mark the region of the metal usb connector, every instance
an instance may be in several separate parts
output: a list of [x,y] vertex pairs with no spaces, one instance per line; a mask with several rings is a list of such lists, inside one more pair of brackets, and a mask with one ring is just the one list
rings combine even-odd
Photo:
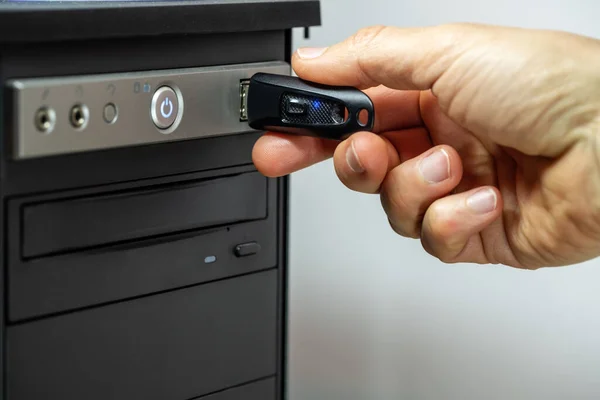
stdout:
[[247,110],[248,104],[248,93],[250,84],[250,80],[242,80],[240,83],[240,121],[248,121],[248,114]]

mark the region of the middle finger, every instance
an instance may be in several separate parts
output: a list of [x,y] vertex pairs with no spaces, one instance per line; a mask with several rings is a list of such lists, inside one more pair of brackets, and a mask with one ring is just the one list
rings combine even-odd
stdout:
[[419,238],[423,217],[428,207],[436,200],[450,193],[460,183],[463,171],[460,156],[451,146],[441,145],[433,148],[420,155],[401,164],[388,173],[381,187],[381,203],[388,217],[389,223],[396,233],[406,237]]
[[388,173],[403,162],[427,151],[431,146],[427,130],[423,128],[415,128],[405,130],[385,133],[381,135],[365,132],[356,133],[337,147],[334,156],[334,166],[338,177],[343,184],[352,190],[364,193],[378,193],[382,183]]

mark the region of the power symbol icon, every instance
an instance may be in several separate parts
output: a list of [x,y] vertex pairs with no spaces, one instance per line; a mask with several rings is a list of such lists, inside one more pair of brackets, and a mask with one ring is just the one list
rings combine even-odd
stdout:
[[163,130],[171,127],[179,117],[180,109],[179,99],[175,91],[171,87],[165,86],[161,86],[153,95],[151,107],[151,116],[156,127]]
[[170,118],[174,110],[173,102],[167,97],[166,97],[161,104],[160,110],[162,117],[167,119]]

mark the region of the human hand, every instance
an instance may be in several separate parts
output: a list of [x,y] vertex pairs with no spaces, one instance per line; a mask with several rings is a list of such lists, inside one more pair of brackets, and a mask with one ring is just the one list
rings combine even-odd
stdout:
[[324,84],[353,86],[363,89],[374,101],[376,118],[374,133],[360,132],[341,142],[305,137],[268,133],[259,139],[253,151],[253,160],[259,171],[268,176],[282,176],[332,157],[338,178],[351,190],[379,195],[391,226],[399,235],[420,239],[425,250],[445,262],[499,263],[519,268],[534,268],[574,264],[600,255],[600,149],[598,142],[600,123],[600,41],[565,33],[468,24],[459,24],[417,29],[375,27],[362,30],[343,42],[324,49],[300,49],[293,57],[293,67],[299,77]]

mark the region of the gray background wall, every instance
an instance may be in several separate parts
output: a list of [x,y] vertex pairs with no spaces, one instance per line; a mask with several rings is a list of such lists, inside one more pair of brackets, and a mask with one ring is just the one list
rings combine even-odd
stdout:
[[[388,227],[377,197],[350,192],[338,182],[329,161],[292,176],[291,233],[289,400],[392,400],[461,400],[600,399],[600,260],[569,268],[531,272],[515,270],[500,266],[444,265],[426,254],[418,242],[395,236]],[[505,0],[501,1],[467,0],[444,1],[436,0],[403,1],[383,0],[322,0],[323,26],[312,30],[310,40],[304,41],[301,29],[295,34],[295,46],[325,46],[343,39],[363,26],[375,24],[414,26],[464,21],[559,29],[600,37],[600,3],[593,0]]]

